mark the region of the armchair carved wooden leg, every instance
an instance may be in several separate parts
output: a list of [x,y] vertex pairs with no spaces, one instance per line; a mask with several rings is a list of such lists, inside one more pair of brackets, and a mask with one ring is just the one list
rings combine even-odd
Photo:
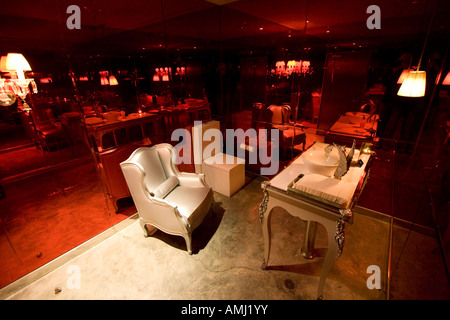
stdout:
[[189,255],[192,255],[192,233],[190,233],[182,236],[184,237],[186,243],[187,249]]
[[141,219],[139,219],[139,222],[141,226],[144,231],[144,237],[146,237],[146,238],[153,235],[158,229],[152,226],[151,225],[150,229],[149,229],[147,224]]

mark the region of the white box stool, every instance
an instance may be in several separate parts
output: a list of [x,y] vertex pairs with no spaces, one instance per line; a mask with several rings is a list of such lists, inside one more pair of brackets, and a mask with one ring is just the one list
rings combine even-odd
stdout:
[[230,197],[242,188],[245,183],[245,160],[227,154],[220,153],[203,161],[202,168],[207,183],[211,186],[213,190],[226,196]]
[[[218,136],[220,129],[220,122],[216,121],[209,121],[211,122],[195,125],[192,129],[193,148],[195,165],[195,172],[205,174],[206,182],[211,186],[213,190],[228,197],[230,197],[242,188],[245,183],[245,159],[238,158],[221,152],[222,149],[221,142],[216,139],[212,141],[204,140],[204,133],[209,129],[217,130],[215,136]],[[206,147],[212,154],[204,155],[204,151]]]

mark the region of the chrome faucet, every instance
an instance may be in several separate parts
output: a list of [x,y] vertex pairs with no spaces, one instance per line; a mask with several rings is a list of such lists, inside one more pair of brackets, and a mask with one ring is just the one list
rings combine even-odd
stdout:
[[368,101],[368,102],[364,104],[360,107],[360,111],[362,112],[367,106],[370,106],[369,117],[367,118],[367,122],[372,119],[376,111],[376,104],[371,99],[367,99]]
[[338,151],[339,155],[339,162],[338,166],[335,171],[333,176],[335,179],[339,179],[346,174],[350,167],[353,157],[356,144],[356,140],[353,140],[352,148],[351,149],[347,156],[346,157],[345,150],[345,146],[343,147],[338,145],[334,143],[329,145],[324,149],[325,153],[325,157],[328,157],[331,152],[333,147],[336,147]]

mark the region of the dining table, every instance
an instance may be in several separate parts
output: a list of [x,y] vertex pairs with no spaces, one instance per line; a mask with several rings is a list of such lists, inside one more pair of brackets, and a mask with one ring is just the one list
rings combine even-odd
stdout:
[[347,112],[339,117],[338,119],[325,134],[325,143],[334,143],[346,145],[347,144],[351,144],[355,140],[358,147],[362,145],[363,142],[371,142],[375,140],[377,134],[379,115],[375,114],[371,117],[367,116],[361,116],[360,113]]
[[[119,117],[116,119],[108,119],[108,120],[98,117],[90,117],[85,119],[87,130],[95,152],[101,152],[107,147],[105,144],[105,136],[112,136],[112,141],[113,145],[108,147],[118,146],[126,142],[120,141],[118,135],[124,131],[127,138],[129,138],[129,130],[137,128],[140,130],[142,140],[150,139],[151,132],[154,132],[158,126],[157,119],[157,115],[153,113],[143,112],[141,113],[133,113],[129,114],[124,117]],[[146,126],[151,125],[153,130],[147,130]]]

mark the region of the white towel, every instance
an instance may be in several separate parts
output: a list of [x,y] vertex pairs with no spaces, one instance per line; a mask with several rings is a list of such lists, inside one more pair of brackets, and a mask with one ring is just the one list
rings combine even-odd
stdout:
[[299,179],[296,183],[293,184],[293,188],[304,193],[311,195],[318,200],[322,199],[326,202],[330,202],[338,204],[342,208],[347,208],[350,204],[358,182],[351,182],[335,179],[316,174],[308,174]]

